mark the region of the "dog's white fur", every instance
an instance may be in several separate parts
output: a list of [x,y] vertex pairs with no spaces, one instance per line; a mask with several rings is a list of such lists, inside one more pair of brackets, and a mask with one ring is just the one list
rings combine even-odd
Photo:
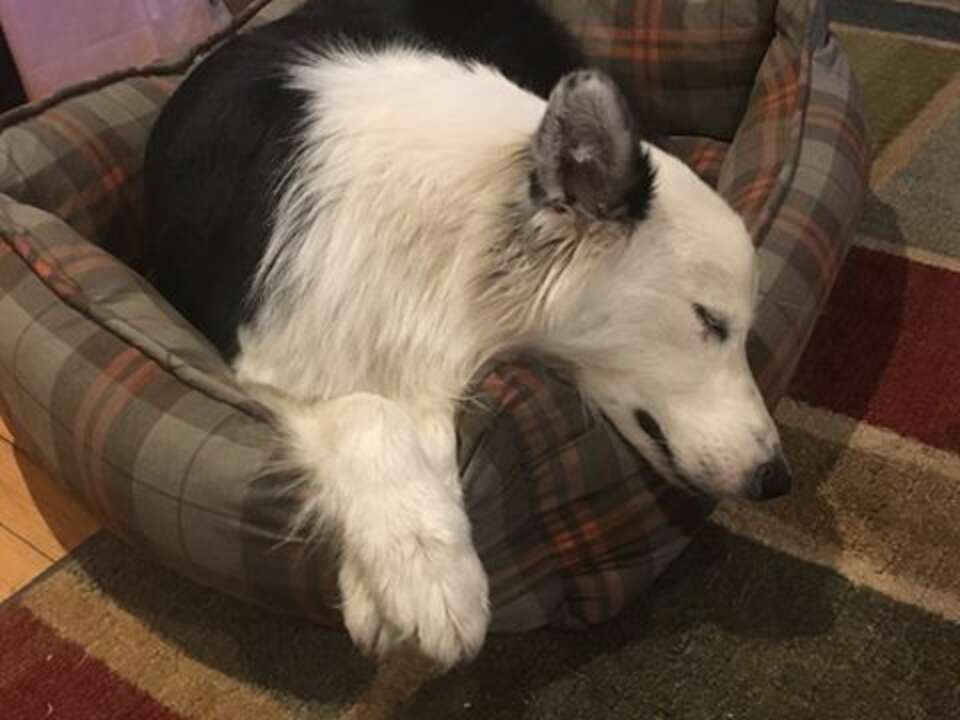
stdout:
[[[745,474],[778,444],[776,432],[746,365],[745,344],[756,294],[755,253],[740,218],[681,162],[652,146],[646,147],[657,173],[657,191],[647,220],[634,224],[599,220],[578,210],[532,209],[529,203],[530,148],[549,106],[511,83],[490,67],[458,63],[420,50],[399,47],[375,52],[346,49],[302,58],[292,66],[291,82],[311,97],[302,150],[279,202],[274,231],[255,283],[261,310],[241,332],[237,375],[278,411],[289,433],[293,459],[310,480],[304,518],[339,535],[343,552],[340,579],[346,625],[358,646],[383,655],[410,638],[442,666],[473,656],[483,643],[489,616],[486,577],[475,551],[463,507],[456,459],[455,410],[475,372],[495,354],[518,346],[546,353],[567,362],[587,400],[597,404],[629,440],[667,476],[681,475],[711,491],[739,493]],[[730,327],[727,343],[707,341],[692,302],[721,311]],[[639,407],[656,416],[670,440],[672,460],[638,426],[632,412]],[[528,245],[507,260],[493,246],[506,242]],[[615,116],[618,108],[600,105],[585,110]],[[547,196],[556,189],[545,172]]]

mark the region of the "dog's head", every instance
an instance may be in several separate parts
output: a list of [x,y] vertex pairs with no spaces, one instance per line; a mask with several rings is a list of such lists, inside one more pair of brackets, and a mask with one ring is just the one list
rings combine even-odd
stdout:
[[553,289],[546,318],[549,336],[563,356],[573,360],[580,388],[613,422],[625,438],[667,477],[712,495],[734,495],[762,499],[786,494],[791,480],[780,449],[778,433],[749,368],[745,349],[758,295],[757,255],[741,218],[718,195],[679,160],[639,138],[628,106],[612,81],[598,72],[582,71],[566,77],[555,87],[533,144],[534,173],[531,178],[533,235],[545,243],[556,237],[571,240],[564,273]]

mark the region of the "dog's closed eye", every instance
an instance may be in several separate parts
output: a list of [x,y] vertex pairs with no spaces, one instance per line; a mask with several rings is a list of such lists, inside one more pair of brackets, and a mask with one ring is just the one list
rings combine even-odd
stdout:
[[729,327],[727,321],[720,316],[714,311],[709,310],[699,303],[695,303],[693,306],[694,311],[704,328],[705,336],[724,342],[729,336]]

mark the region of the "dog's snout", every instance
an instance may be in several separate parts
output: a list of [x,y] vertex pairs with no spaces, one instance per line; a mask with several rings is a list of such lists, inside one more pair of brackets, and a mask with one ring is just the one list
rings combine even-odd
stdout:
[[754,470],[748,481],[747,494],[752,500],[768,500],[786,495],[791,489],[791,476],[789,468],[782,454],[778,451],[774,458],[763,463]]

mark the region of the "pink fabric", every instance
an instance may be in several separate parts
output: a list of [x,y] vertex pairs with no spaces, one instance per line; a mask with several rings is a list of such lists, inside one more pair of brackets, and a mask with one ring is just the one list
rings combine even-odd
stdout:
[[160,57],[173,54],[223,26],[229,19],[229,13],[221,0],[0,0],[0,21],[30,100],[42,97],[70,84],[92,78],[115,69],[145,64]]

